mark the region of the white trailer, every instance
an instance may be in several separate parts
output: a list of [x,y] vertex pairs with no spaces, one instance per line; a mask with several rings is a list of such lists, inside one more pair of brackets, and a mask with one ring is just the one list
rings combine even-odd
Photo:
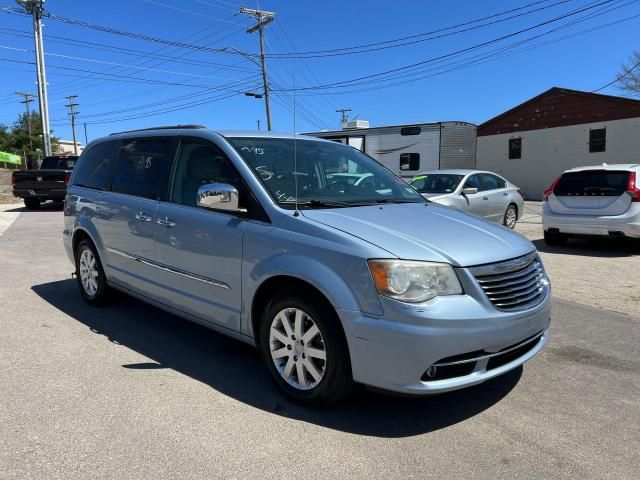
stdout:
[[456,168],[474,169],[476,162],[476,125],[465,122],[439,122],[405,125],[349,129],[308,133],[306,135],[323,138],[350,145],[368,154],[402,177],[412,177],[421,171]]

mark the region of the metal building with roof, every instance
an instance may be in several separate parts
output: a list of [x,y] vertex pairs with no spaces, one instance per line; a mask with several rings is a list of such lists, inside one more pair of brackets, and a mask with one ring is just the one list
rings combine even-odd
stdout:
[[573,167],[606,163],[640,163],[640,100],[554,87],[537,96],[479,125],[477,129],[477,168],[497,172],[522,188],[529,199],[540,199],[544,190],[564,171]]

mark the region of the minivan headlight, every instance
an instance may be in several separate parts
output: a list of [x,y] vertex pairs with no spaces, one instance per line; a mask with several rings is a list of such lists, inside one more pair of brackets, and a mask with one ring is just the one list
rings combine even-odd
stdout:
[[384,259],[374,259],[368,261],[369,266],[374,282],[379,293],[388,297],[402,301],[414,303],[422,302],[441,295],[453,295],[462,293],[462,289],[454,270],[451,265],[445,263]]

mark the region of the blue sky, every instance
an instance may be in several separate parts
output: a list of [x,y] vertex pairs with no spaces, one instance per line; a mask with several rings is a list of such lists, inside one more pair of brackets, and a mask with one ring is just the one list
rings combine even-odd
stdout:
[[[555,85],[590,91],[611,81],[632,51],[640,49],[640,2],[627,0],[600,1],[574,0],[436,1],[261,1],[259,7],[278,13],[274,23],[266,27],[267,52],[277,54],[329,50],[395,39],[449,27],[534,3],[530,8],[484,21],[491,21],[538,8],[546,9],[473,30],[409,45],[358,54],[312,58],[268,57],[268,70],[275,82],[272,105],[274,130],[292,131],[291,90],[294,72],[298,106],[297,132],[340,127],[336,108],[347,107],[374,126],[429,121],[461,120],[479,123]],[[116,131],[164,124],[201,123],[214,128],[256,129],[256,120],[266,127],[263,101],[245,96],[243,90],[262,91],[258,66],[237,53],[218,53],[210,50],[229,46],[250,53],[258,52],[258,36],[244,31],[253,21],[236,13],[239,0],[112,0],[108,2],[82,2],[67,0],[47,0],[46,7],[54,15],[152,37],[207,47],[204,51],[174,47],[90,29],[52,19],[45,19],[45,41],[51,124],[55,136],[71,138],[64,96],[79,95],[79,138],[83,141],[82,123],[88,122],[89,140]],[[0,12],[0,123],[11,124],[23,109],[13,91],[36,91],[34,70],[33,59],[30,18]],[[455,52],[518,31],[574,10],[594,6],[590,10],[464,54],[425,65],[423,74],[363,85],[317,89],[310,88],[379,73]],[[504,51],[502,56],[471,58],[563,26],[558,30]],[[11,0],[0,0],[0,6],[15,7]],[[618,94],[615,85],[602,93]],[[473,58],[485,61],[467,66]],[[243,3],[256,8],[256,0]]]

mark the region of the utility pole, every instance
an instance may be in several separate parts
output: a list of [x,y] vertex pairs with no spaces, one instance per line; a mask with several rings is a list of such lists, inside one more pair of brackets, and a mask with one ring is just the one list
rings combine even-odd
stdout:
[[39,107],[41,120],[44,150],[46,156],[52,155],[49,123],[48,102],[46,76],[44,58],[44,51],[41,20],[43,16],[45,0],[16,0],[16,2],[24,8],[26,12],[32,15],[36,57],[37,79]]
[[[19,102],[25,104],[26,112],[26,118],[28,134],[29,140],[30,152],[33,152],[32,129],[31,127],[30,104],[35,96],[34,94],[22,92],[15,92],[15,94],[24,97],[24,101]],[[28,169],[28,164],[29,163],[25,162],[27,166],[26,168]]]
[[260,131],[260,120],[257,120],[257,130]]
[[84,122],[84,130],[85,144],[85,148],[88,143],[87,130],[87,124],[88,123]]
[[342,108],[344,109],[337,109],[336,112],[341,114],[341,125],[344,127],[346,124],[348,120],[348,116],[347,113],[352,111],[352,109],[346,109]]
[[248,15],[254,18],[258,23],[245,31],[248,33],[259,32],[260,44],[260,50],[261,64],[264,88],[265,107],[267,120],[268,131],[272,131],[272,126],[270,110],[269,88],[264,49],[264,27],[275,19],[275,12],[271,12],[255,9],[240,7],[239,13]]
[[[71,118],[72,133],[74,149],[74,154],[76,155],[78,154],[77,147],[76,135],[75,126],[75,116],[79,113],[74,108],[80,105],[74,102],[78,95],[71,95],[71,96],[64,97],[69,100],[69,104],[65,105],[69,110],[69,114]],[[85,125],[86,128],[86,122]]]

